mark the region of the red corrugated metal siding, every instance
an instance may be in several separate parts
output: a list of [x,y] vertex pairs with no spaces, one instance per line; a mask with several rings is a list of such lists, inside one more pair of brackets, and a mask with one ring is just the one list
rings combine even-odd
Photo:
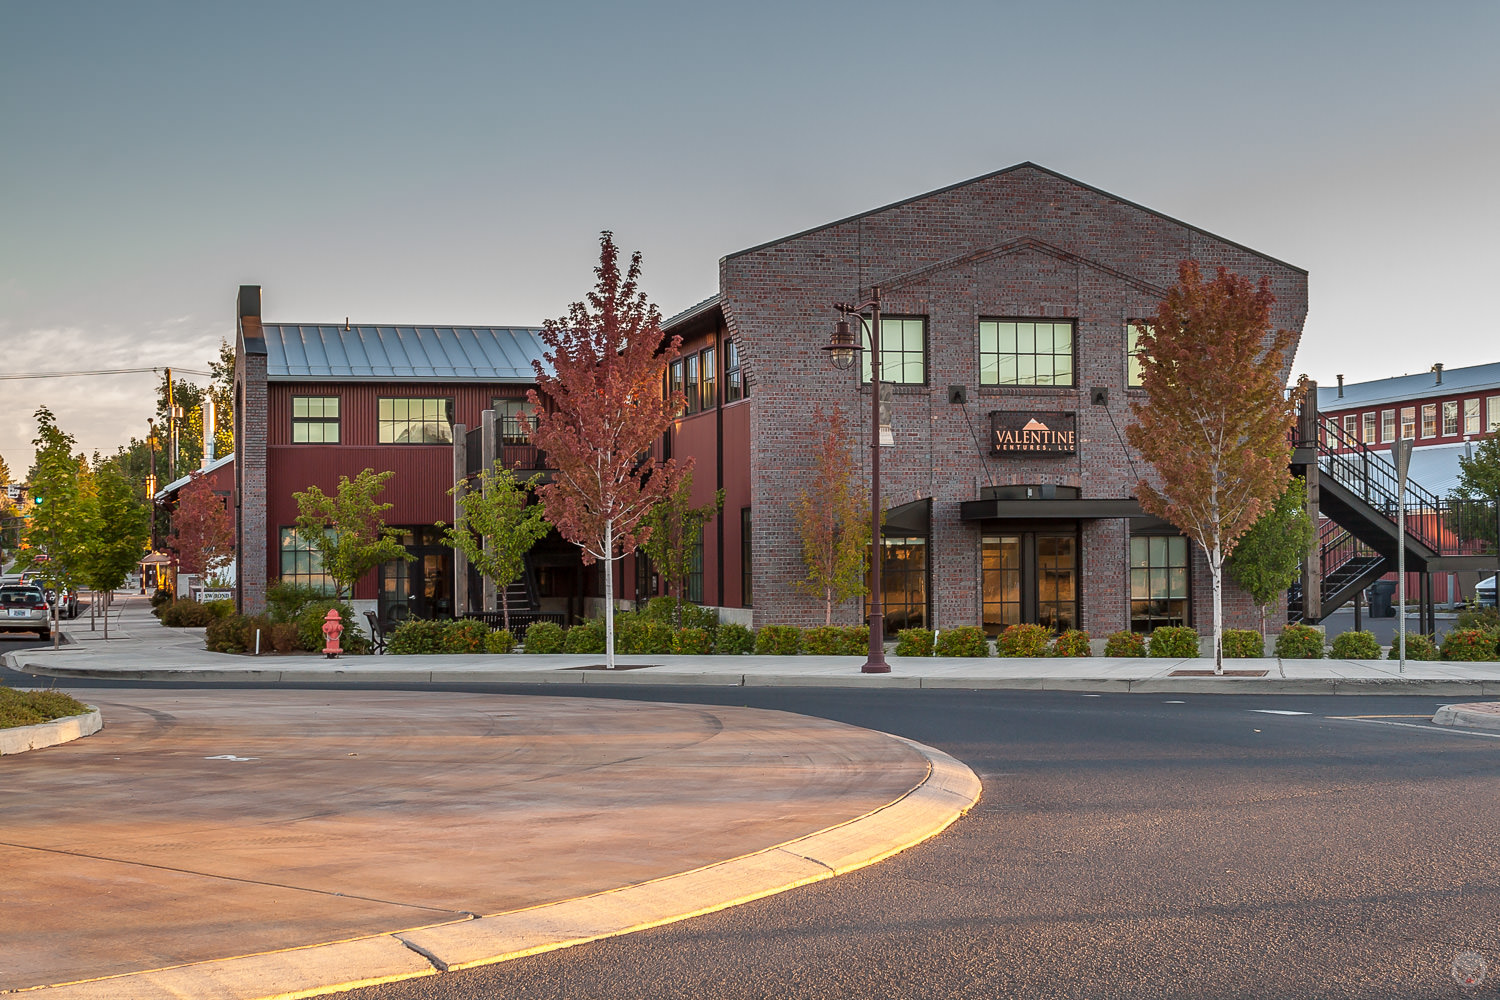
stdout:
[[[436,383],[271,383],[268,388],[268,444],[273,445],[291,445],[291,401],[294,396],[337,396],[340,400],[340,433],[342,445],[377,445],[377,412],[379,398],[452,398],[455,402],[455,422],[470,428],[478,425],[482,411],[491,408],[493,399],[501,397],[524,397],[526,387],[508,384]],[[296,448],[319,448],[323,445],[297,445]]]

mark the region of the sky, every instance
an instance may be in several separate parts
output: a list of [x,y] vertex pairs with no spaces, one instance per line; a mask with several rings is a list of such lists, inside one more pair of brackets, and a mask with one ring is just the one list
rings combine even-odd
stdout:
[[169,366],[201,372],[233,330],[236,287],[260,283],[268,321],[538,325],[590,290],[599,230],[645,255],[644,288],[667,316],[715,293],[722,255],[1028,160],[1309,270],[1310,310],[1294,370],[1329,384],[1338,373],[1354,381],[1500,360],[1500,315],[1491,305],[1500,265],[1500,3],[1383,3],[931,2],[586,3],[318,2],[232,4],[0,0],[0,452],[18,479],[31,463],[35,408],[45,403],[84,450],[109,452],[143,433],[154,408],[152,374],[25,379],[5,375]]

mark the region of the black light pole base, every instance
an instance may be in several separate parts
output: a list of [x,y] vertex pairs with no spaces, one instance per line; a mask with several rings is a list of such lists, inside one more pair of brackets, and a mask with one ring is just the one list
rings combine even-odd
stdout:
[[891,668],[884,658],[883,637],[883,615],[876,611],[870,617],[870,646],[868,658],[861,671],[868,674],[889,673]]

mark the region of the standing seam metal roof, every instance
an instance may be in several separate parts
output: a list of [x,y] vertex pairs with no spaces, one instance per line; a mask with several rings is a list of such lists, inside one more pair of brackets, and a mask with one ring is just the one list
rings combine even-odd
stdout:
[[290,324],[263,324],[269,380],[425,381],[481,380],[534,382],[533,360],[543,362],[544,347],[537,328],[497,327],[362,326]]

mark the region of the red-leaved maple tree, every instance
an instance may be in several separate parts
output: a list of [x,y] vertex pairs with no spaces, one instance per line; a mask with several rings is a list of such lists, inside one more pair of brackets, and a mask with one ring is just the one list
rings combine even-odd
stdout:
[[1270,313],[1275,300],[1267,277],[1257,284],[1220,266],[1214,279],[1206,282],[1196,261],[1182,261],[1178,278],[1148,322],[1137,325],[1141,383],[1148,401],[1131,404],[1137,422],[1127,429],[1128,442],[1155,468],[1157,482],[1139,481],[1135,492],[1145,510],[1177,527],[1204,550],[1212,576],[1215,671],[1222,673],[1222,583],[1224,563],[1243,534],[1283,492],[1289,479],[1289,436],[1299,393],[1286,393],[1284,375],[1294,333],[1270,328]]
[[814,422],[825,426],[817,455],[812,490],[800,492],[794,513],[808,575],[793,586],[819,599],[825,607],[825,625],[831,625],[833,607],[851,597],[868,593],[867,572],[871,528],[868,491],[855,479],[859,468],[849,445],[841,411],[835,408],[826,418],[821,409],[814,410]]
[[180,572],[206,576],[213,565],[233,552],[235,536],[233,522],[224,499],[214,493],[206,476],[194,472],[189,482],[180,490],[178,507],[173,516],[173,548],[177,552]]
[[675,489],[681,476],[692,465],[653,459],[650,449],[684,405],[682,393],[663,394],[663,372],[680,347],[680,337],[664,343],[659,311],[638,287],[642,256],[636,251],[623,275],[611,232],[601,233],[596,285],[586,302],[575,302],[563,318],[546,321],[541,332],[545,363],[533,362],[539,388],[528,393],[533,409],[526,421],[531,442],[545,453],[555,478],[537,489],[549,518],[561,535],[581,548],[584,565],[605,562],[606,666],[614,668],[613,560],[634,550],[651,531],[640,523],[653,507]]

